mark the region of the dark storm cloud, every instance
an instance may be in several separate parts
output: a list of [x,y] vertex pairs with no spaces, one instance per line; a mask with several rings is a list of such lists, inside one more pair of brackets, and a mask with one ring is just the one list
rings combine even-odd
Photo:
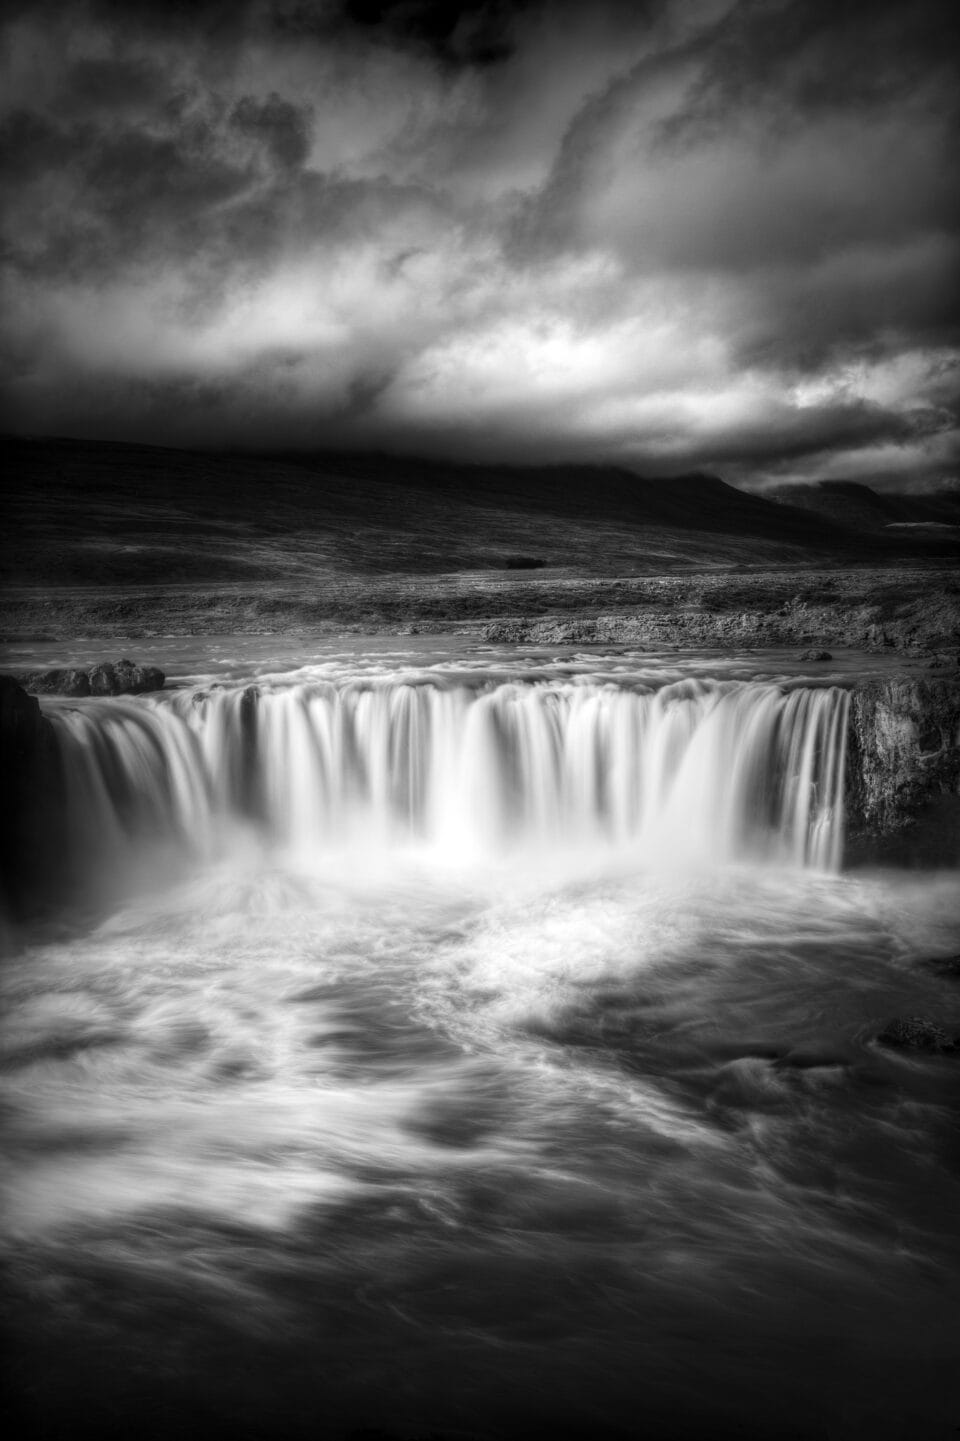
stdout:
[[[952,165],[956,105],[950,65],[936,47],[941,31],[929,6],[925,28],[914,17],[913,30],[924,34],[932,59],[926,86],[917,77],[919,34],[914,33],[902,74],[897,70],[897,33],[880,6],[876,25],[889,45],[870,44],[870,29],[836,23],[836,10],[824,8],[820,27],[812,26],[809,3],[791,5],[737,5],[703,35],[642,57],[578,110],[563,137],[547,183],[529,198],[520,218],[520,244],[534,251],[609,242],[633,268],[682,268],[751,272],[765,265],[806,263],[861,243],[886,242],[957,227],[957,198]],[[880,74],[863,76],[865,57],[873,61]],[[839,12],[865,9],[851,4]]]
[[716,125],[754,105],[786,123],[825,111],[845,112],[852,108],[886,107],[920,91],[951,108],[955,103],[955,42],[958,34],[947,7],[925,0],[906,6],[899,0],[837,0],[833,3],[811,3],[807,0],[783,0],[775,4],[741,3],[724,13],[718,23],[698,36],[691,48],[702,57],[702,68],[676,130],[689,130],[693,124]]
[[951,150],[956,114],[950,44],[939,5],[681,0],[646,5],[342,0],[249,0],[239,4],[92,0],[86,4],[12,7],[5,20],[0,155],[9,195],[3,226],[7,423],[37,429],[211,441],[369,444],[506,456],[608,455],[660,470],[710,464],[746,481],[783,473],[945,476],[956,462],[957,224]]
[[243,134],[253,136],[263,143],[277,166],[282,169],[298,169],[306,160],[310,150],[309,128],[309,111],[292,105],[274,93],[262,102],[245,95],[238,101],[230,116],[230,124]]
[[146,60],[127,62],[104,58],[83,60],[72,67],[64,77],[59,109],[61,115],[83,118],[91,114],[145,113],[166,96],[166,86],[163,74]]
[[477,0],[473,3],[450,4],[442,0],[347,0],[342,9],[345,18],[381,34],[393,42],[423,44],[449,64],[494,64],[507,58],[512,51],[511,38],[512,23],[519,5],[486,0]]

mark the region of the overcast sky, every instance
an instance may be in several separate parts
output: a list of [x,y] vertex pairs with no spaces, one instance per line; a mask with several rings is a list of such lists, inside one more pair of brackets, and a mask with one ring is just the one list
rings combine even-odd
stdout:
[[181,444],[350,446],[495,459],[608,458],[655,474],[704,467],[739,482],[843,476],[887,484],[927,484],[957,474],[958,224],[954,154],[957,82],[944,5],[923,0],[651,0],[452,5],[431,0],[180,0],[8,1],[3,26],[2,159],[5,174],[2,371],[5,429]]

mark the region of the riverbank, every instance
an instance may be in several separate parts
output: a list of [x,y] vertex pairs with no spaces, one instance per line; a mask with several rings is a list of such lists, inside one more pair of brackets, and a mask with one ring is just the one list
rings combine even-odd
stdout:
[[534,619],[522,617],[491,621],[483,635],[490,641],[539,644],[584,642],[711,647],[847,646],[868,651],[890,650],[910,655],[945,653],[937,658],[943,666],[955,661],[960,639],[960,588],[951,572],[926,573],[907,570],[833,571],[663,577],[645,587],[633,608],[571,618],[559,615]]
[[210,634],[281,635],[460,633],[503,643],[619,643],[692,646],[850,646],[866,650],[937,656],[949,664],[960,648],[960,586],[955,569],[916,564],[865,568],[711,569],[597,579],[567,570],[457,572],[446,575],[393,574],[379,577],[321,574],[313,584],[239,584],[191,587],[171,585],[8,588],[0,598],[0,636],[9,643],[100,638],[111,641]]

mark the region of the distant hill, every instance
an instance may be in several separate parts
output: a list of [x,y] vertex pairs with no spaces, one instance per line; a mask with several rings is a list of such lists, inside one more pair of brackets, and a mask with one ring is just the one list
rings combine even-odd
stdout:
[[922,554],[940,558],[958,548],[955,542],[890,531],[810,505],[808,492],[768,499],[734,489],[715,477],[701,474],[655,481],[616,467],[578,465],[531,467],[453,464],[360,454],[229,454],[112,443],[6,437],[0,445],[6,478],[2,578],[7,585],[71,586],[252,583],[310,584],[324,575],[440,574],[534,567],[589,575],[652,574],[686,566],[801,564]]
[[876,532],[902,527],[932,527],[960,526],[960,490],[917,495],[879,493],[861,483],[836,480],[810,484],[788,484],[766,490],[763,497],[794,508],[801,508],[853,530],[864,528]]

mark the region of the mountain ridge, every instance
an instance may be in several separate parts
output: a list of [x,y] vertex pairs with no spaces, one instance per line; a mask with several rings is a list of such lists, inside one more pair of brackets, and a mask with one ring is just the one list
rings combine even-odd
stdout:
[[808,484],[793,482],[766,489],[762,494],[774,502],[808,510],[847,527],[866,525],[879,531],[892,526],[960,526],[960,491],[944,490],[920,494],[878,492],[861,482],[845,480],[825,480]]
[[509,569],[521,564],[593,575],[654,573],[676,568],[870,560],[909,556],[938,558],[959,548],[940,537],[862,533],[812,509],[742,491],[703,471],[663,480],[639,475],[623,467],[579,464],[540,466],[457,464],[356,452],[239,452],[182,450],[126,443],[5,437],[0,442],[8,480],[2,578],[6,586],[310,583],[325,575],[441,574]]

